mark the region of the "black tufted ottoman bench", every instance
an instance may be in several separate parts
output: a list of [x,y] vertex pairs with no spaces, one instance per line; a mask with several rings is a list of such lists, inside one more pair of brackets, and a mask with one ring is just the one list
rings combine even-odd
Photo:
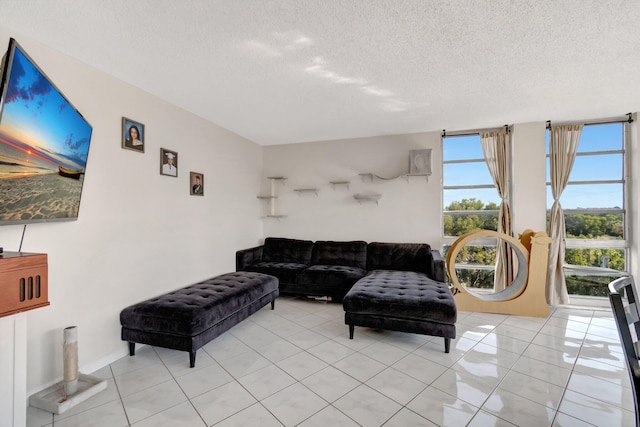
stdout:
[[446,284],[431,279],[424,273],[408,271],[375,270],[355,283],[343,300],[343,306],[345,313],[345,323],[349,325],[349,336],[353,339],[355,325],[359,326],[445,337],[445,352],[449,354],[450,340],[456,336],[455,325],[457,314],[454,298]]
[[190,356],[190,367],[194,367],[196,353],[198,349],[269,303],[273,311],[275,300],[279,294],[277,278],[265,274],[250,272],[235,272],[221,275],[133,305],[126,308],[120,313],[121,331],[122,340],[129,341],[130,356],[135,355],[135,343],[141,343],[178,350],[188,351]]

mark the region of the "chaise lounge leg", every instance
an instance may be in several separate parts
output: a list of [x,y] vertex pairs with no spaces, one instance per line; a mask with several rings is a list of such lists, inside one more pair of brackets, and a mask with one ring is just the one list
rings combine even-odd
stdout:
[[451,339],[449,338],[444,338],[445,342],[445,353],[449,353],[450,351],[450,343]]
[[271,303],[271,310],[274,310],[275,304],[275,300],[272,300]]
[[128,342],[129,350],[130,357],[135,355],[135,343],[133,342]]
[[196,351],[190,351],[189,354],[190,364],[190,368],[194,368],[195,367]]
[[349,338],[352,339],[353,339],[354,333],[354,326],[356,325],[350,324],[349,325]]

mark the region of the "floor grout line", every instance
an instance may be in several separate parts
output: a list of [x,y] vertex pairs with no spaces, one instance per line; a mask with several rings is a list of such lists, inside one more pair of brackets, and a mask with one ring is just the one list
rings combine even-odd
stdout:
[[[513,419],[484,407],[497,392],[511,394],[517,397],[517,402],[528,402],[534,407],[544,407],[553,412],[548,425],[552,426],[562,417],[570,417],[586,422],[587,415],[561,411],[568,390],[588,400],[594,398],[569,388],[574,374],[594,379],[600,385],[604,380],[612,387],[619,387],[621,395],[632,391],[615,381],[620,373],[620,367],[613,364],[608,372],[615,371],[615,375],[608,375],[595,376],[586,371],[575,370],[581,359],[590,359],[583,353],[587,349],[584,345],[600,342],[604,344],[602,349],[589,347],[590,355],[598,364],[593,369],[607,369],[608,363],[598,358],[598,353],[611,354],[617,344],[609,337],[596,335],[590,332],[592,325],[594,332],[605,335],[607,320],[601,320],[594,324],[594,319],[608,319],[599,309],[597,317],[595,310],[590,309],[582,310],[574,308],[554,308],[550,314],[538,327],[529,325],[519,326],[525,321],[517,316],[479,313],[461,312],[459,318],[461,323],[469,327],[452,342],[451,354],[445,355],[435,351],[440,348],[438,337],[426,337],[424,341],[414,342],[402,340],[403,335],[387,331],[375,331],[359,327],[353,341],[344,342],[344,338],[348,333],[348,325],[338,324],[330,317],[340,311],[330,305],[318,306],[313,302],[282,298],[275,311],[268,313],[259,312],[227,332],[238,344],[238,354],[233,350],[225,356],[224,352],[215,357],[215,340],[211,342],[211,347],[201,349],[214,363],[210,366],[215,366],[230,377],[230,381],[198,393],[190,398],[182,382],[180,378],[190,374],[176,367],[170,350],[149,348],[153,354],[143,354],[150,362],[137,365],[137,359],[132,366],[127,366],[127,356],[119,361],[118,369],[114,368],[116,361],[107,367],[127,425],[131,426],[131,419],[116,377],[124,377],[158,362],[162,367],[158,372],[166,370],[170,378],[166,382],[173,381],[189,404],[190,409],[206,426],[207,416],[196,408],[193,400],[214,390],[234,382],[255,401],[247,407],[239,409],[214,423],[231,423],[241,419],[243,413],[258,403],[261,411],[271,417],[279,423],[286,424],[286,420],[278,418],[271,405],[264,404],[267,400],[289,388],[297,385],[303,388],[325,404],[320,408],[304,414],[300,423],[313,419],[329,408],[332,414],[339,414],[359,426],[358,415],[354,418],[353,407],[346,412],[335,405],[363,386],[379,394],[393,408],[396,404],[398,408],[385,418],[380,425],[390,424],[395,417],[400,417],[405,410],[416,416],[436,423],[435,419],[428,418],[430,411],[417,412],[409,407],[413,402],[430,389],[435,390],[463,402],[474,410],[465,414],[470,423],[482,414],[483,417],[491,416],[509,423],[514,423]],[[402,395],[388,393],[369,384],[371,380],[392,369],[414,378],[421,387],[415,396],[412,389],[409,400],[395,400]],[[331,401],[308,385],[304,381],[330,367],[357,385],[349,387],[342,393]],[[511,391],[513,384],[502,389],[508,378],[515,381],[520,375],[536,379],[536,384],[545,384],[562,389],[555,408],[546,403],[538,403],[532,393]],[[273,365],[292,379],[292,383],[282,388],[276,387],[265,396],[258,400],[255,387],[245,381],[240,380]],[[485,384],[484,391],[470,391],[476,395],[466,395],[464,377],[455,367],[461,367],[460,363],[468,364],[463,372],[472,372],[474,363],[495,364],[495,383],[488,377],[488,381],[480,380],[480,384]],[[281,367],[283,360],[303,354],[321,362],[323,367],[316,371],[294,376]],[[296,352],[281,359],[279,355],[274,357],[274,362],[263,353],[269,350],[269,344],[257,344],[254,339],[265,336],[267,332],[292,345]],[[393,367],[410,356],[417,357],[437,370],[443,370],[431,379],[430,374],[415,376],[405,367],[402,371]],[[553,373],[556,369],[564,375],[565,369],[569,371],[563,387],[544,378],[546,374],[534,376],[524,372],[528,363],[544,367]],[[233,368],[235,359],[246,352],[255,353],[260,359],[265,359],[266,366],[246,371]],[[345,354],[330,363],[315,354],[313,349],[329,342],[346,348]],[[355,355],[366,358],[361,360],[376,367],[368,371],[365,367],[365,375],[357,375],[361,380],[354,376],[350,369],[345,369],[343,361]],[[462,388],[457,387],[455,392],[438,388],[452,379],[447,379],[446,375],[453,375]],[[473,323],[490,325],[491,329],[475,331],[478,335],[473,339],[464,337],[465,332],[473,333]],[[183,400],[150,414],[136,423],[146,420],[159,414],[163,411],[184,404]],[[621,399],[619,404],[606,403],[606,407],[617,408],[620,414],[629,413]],[[572,362],[552,363],[556,351],[565,360],[568,354]],[[293,333],[278,334],[279,325],[291,331],[294,325],[302,329]],[[584,331],[571,329],[571,322],[585,323],[586,327]],[[95,407],[84,410],[65,419],[70,419],[82,413],[84,417],[91,411],[107,403],[103,403]],[[395,349],[385,357],[378,358],[371,352]],[[317,344],[313,339],[303,340],[305,331],[309,334],[318,334]],[[151,381],[148,386],[135,391],[132,395],[164,383],[155,384]],[[294,320],[305,317],[308,326],[302,326]],[[522,340],[517,336],[519,330],[530,339]],[[58,419],[54,415],[47,426],[53,426]],[[520,340],[527,345],[513,344],[517,346],[512,348],[509,342],[515,343]],[[565,340],[562,348],[554,347],[554,343],[559,343]],[[520,370],[513,369],[521,362],[525,363]],[[481,359],[484,353],[488,354],[486,362]],[[465,356],[474,354],[474,358],[465,360]],[[331,328],[336,328],[336,336],[331,332]],[[495,348],[495,353],[487,353],[491,348]],[[617,354],[613,357],[623,357],[623,353]],[[279,305],[283,313],[277,313]],[[575,347],[563,347],[572,343]],[[499,359],[501,353],[507,358]],[[428,383],[418,378],[429,379]],[[495,338],[487,339],[492,333]],[[564,337],[559,333],[564,329]],[[583,327],[573,326],[578,330]],[[116,376],[116,371],[123,371]]]

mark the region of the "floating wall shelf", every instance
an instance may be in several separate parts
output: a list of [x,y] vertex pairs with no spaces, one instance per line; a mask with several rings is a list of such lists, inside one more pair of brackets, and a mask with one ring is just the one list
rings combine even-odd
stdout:
[[275,218],[279,219],[287,217],[285,215],[278,215],[274,212],[276,211],[275,205],[275,201],[277,197],[275,189],[276,182],[280,182],[284,183],[287,178],[282,176],[272,176],[266,178],[271,181],[270,190],[270,195],[261,195],[257,196],[258,199],[265,200],[269,200],[270,208],[270,213],[266,218]]
[[346,180],[342,181],[330,181],[330,185],[331,184],[333,189],[335,190],[335,187],[338,186],[346,186],[347,189],[349,189],[350,181]]
[[374,178],[385,181],[395,180],[399,178],[404,178],[408,182],[410,177],[424,177],[427,181],[430,174],[424,173],[411,173],[396,175],[398,176],[386,177],[380,176],[376,174],[370,173],[363,173],[359,175],[363,182],[372,182]]
[[279,220],[287,217],[287,215],[267,215],[266,218],[271,218]]
[[430,175],[431,174],[424,173],[409,173],[401,176],[408,182],[410,177],[424,177],[428,183],[428,179]]
[[297,188],[299,189],[294,189],[294,192],[298,193],[300,195],[303,193],[315,193],[316,196],[318,196],[318,194],[319,190],[316,188]]
[[370,173],[361,173],[359,175],[363,183],[364,182],[369,181],[369,182],[373,181],[374,174]]
[[353,196],[360,204],[364,201],[375,201],[377,205],[379,200],[382,196],[383,195],[375,193],[377,194],[356,194]]

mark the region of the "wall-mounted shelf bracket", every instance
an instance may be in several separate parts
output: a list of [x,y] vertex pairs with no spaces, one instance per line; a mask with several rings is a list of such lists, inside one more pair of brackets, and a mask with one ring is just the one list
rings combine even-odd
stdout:
[[304,193],[315,193],[316,196],[318,196],[319,190],[316,188],[297,188],[299,189],[294,189],[294,192],[298,193],[298,195],[300,195]]
[[372,182],[373,180],[373,173],[361,173],[359,175],[363,183],[364,182]]
[[410,177],[424,177],[427,182],[430,175],[430,174],[421,174],[413,173],[415,174],[408,173],[410,174],[406,174],[402,175],[404,179],[408,182],[409,182]]
[[374,193],[376,194],[356,194],[353,196],[360,204],[364,201],[373,201],[377,204],[382,195],[380,194]]
[[283,184],[287,179],[287,178],[283,176],[269,176],[271,177],[267,177],[267,179],[275,181],[281,181]]
[[266,218],[270,218],[277,219],[279,222],[282,219],[287,217],[287,215],[267,215]]
[[350,181],[346,180],[342,181],[330,181],[332,188],[333,189],[335,190],[336,186],[346,186],[347,190],[349,189]]
[[257,198],[263,200],[269,200],[269,210],[270,214],[266,218],[277,218],[278,220],[287,216],[282,215],[275,215],[276,209],[275,202],[277,198],[276,191],[276,182],[281,182],[284,184],[287,178],[283,176],[271,176],[266,178],[270,180],[270,194],[266,195],[258,195]]

